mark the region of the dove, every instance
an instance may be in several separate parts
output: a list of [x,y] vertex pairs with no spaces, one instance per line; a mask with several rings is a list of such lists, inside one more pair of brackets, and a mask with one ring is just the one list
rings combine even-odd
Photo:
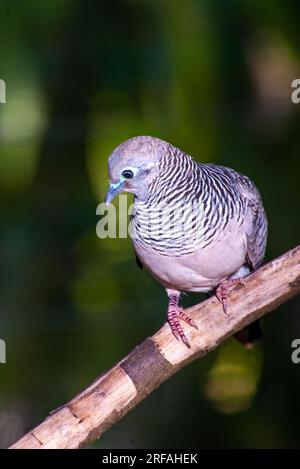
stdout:
[[[134,193],[134,204],[130,222],[132,241],[139,265],[144,266],[165,289],[169,299],[167,313],[167,319],[174,336],[190,348],[190,344],[184,332],[180,320],[184,321],[197,329],[197,323],[189,317],[180,306],[180,296],[182,292],[204,292],[208,294],[215,293],[227,315],[230,288],[238,283],[243,284],[243,278],[261,265],[264,258],[267,239],[267,220],[261,197],[253,182],[247,177],[230,168],[209,163],[197,162],[189,155],[175,146],[159,138],[148,136],[136,136],[122,143],[110,154],[108,161],[108,172],[110,185],[104,201],[108,204],[121,192]],[[255,325],[251,331],[257,330]]]

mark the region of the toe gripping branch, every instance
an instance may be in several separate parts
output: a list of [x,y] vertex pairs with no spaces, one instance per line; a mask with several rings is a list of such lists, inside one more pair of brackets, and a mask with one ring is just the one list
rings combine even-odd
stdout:
[[185,314],[183,310],[179,305],[179,295],[173,294],[169,296],[169,302],[167,316],[168,322],[171,328],[171,330],[176,339],[183,342],[188,348],[192,348],[186,336],[183,331],[182,327],[180,324],[179,319],[182,319],[192,327],[198,329],[197,325],[189,316]]

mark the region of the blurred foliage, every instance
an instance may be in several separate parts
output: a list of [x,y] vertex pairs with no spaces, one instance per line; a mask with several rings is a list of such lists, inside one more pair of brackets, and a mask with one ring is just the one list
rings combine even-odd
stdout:
[[232,339],[225,343],[223,347],[218,351],[216,359],[210,370],[206,386],[206,396],[220,412],[229,413],[238,412],[249,408],[256,393],[259,379],[261,374],[261,350],[258,343],[250,350],[240,344],[236,340]]
[[[291,103],[291,81],[300,77],[299,20],[300,4],[296,1],[178,0],[115,0],[109,3],[90,0],[54,0],[18,2],[3,0],[0,6],[0,78],[6,81],[8,103],[0,105],[0,198],[2,222],[0,236],[0,337],[7,342],[7,363],[0,366],[0,446],[4,447],[42,419],[49,411],[66,401],[160,326],[165,319],[166,297],[162,287],[148,274],[137,269],[129,239],[100,240],[96,236],[96,208],[107,188],[107,156],[121,141],[138,134],[154,135],[172,142],[201,161],[209,161],[230,166],[250,176],[261,190],[270,223],[267,259],[272,258],[299,243],[299,170],[300,106]],[[96,445],[103,447],[299,447],[299,368],[290,359],[292,339],[300,336],[299,299],[294,299],[263,320],[265,342],[252,351],[246,350],[231,339],[206,358],[194,363],[174,377],[106,434]],[[199,295],[183,297],[185,305],[199,301]]]

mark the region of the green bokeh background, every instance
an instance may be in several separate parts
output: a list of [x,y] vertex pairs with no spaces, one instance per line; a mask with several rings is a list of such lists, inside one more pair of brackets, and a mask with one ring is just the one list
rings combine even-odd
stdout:
[[[28,0],[24,2],[0,0],[0,78],[6,81],[6,104],[0,104],[0,336],[7,344],[7,364],[0,364],[0,447],[6,447],[46,416],[49,411],[67,401],[104,370],[111,366],[164,323],[167,301],[163,288],[145,272],[138,271],[129,239],[100,239],[96,237],[97,205],[103,199],[107,186],[106,164],[109,153],[123,140],[138,134],[154,135],[169,141],[198,159],[230,166],[250,176],[261,190],[269,220],[268,260],[299,244],[300,105],[291,102],[291,82],[300,76],[300,3],[296,0],[235,0],[125,0]],[[299,297],[284,305],[263,320],[264,342],[250,352],[231,339],[205,358],[193,363],[163,385],[92,446],[101,448],[252,447],[299,447],[300,387],[300,366],[291,362],[291,341],[300,336]],[[185,305],[199,301],[194,294],[183,299]]]

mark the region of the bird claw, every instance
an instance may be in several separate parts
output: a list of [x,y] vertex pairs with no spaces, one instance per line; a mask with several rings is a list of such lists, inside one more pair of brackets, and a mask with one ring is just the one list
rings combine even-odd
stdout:
[[192,348],[178,320],[180,318],[196,329],[198,329],[197,324],[187,315],[183,311],[179,306],[172,306],[173,307],[169,307],[167,315],[169,324],[172,332],[175,337],[178,341],[182,341],[188,348]]
[[178,311],[178,316],[192,327],[198,330],[199,329],[195,321],[193,320],[180,308],[179,313]]
[[176,328],[172,328],[171,326],[171,330],[176,339],[179,341],[181,340],[179,333]]
[[233,286],[237,285],[241,285],[245,288],[245,284],[243,279],[239,278],[235,279],[227,279],[220,283],[216,290],[216,296],[221,304],[223,308],[224,314],[228,315],[227,311],[228,297],[228,289]]
[[181,338],[182,342],[189,348],[191,348],[191,346],[186,336],[183,334],[183,336]]

